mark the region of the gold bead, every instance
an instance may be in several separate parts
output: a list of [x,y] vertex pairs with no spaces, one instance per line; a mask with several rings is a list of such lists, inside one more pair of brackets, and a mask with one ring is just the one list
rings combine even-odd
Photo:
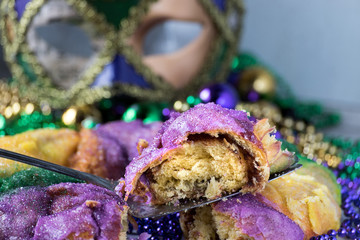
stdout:
[[183,112],[187,111],[190,107],[188,103],[183,103],[181,109],[182,113]]
[[240,75],[240,79],[238,81],[237,87],[240,93],[244,95],[245,96],[252,90],[254,90],[260,94],[271,95],[273,95],[275,91],[276,83],[273,77],[265,68],[257,66],[253,67],[251,67],[247,69]]
[[309,125],[308,127],[307,125],[306,132],[310,134],[314,134],[315,132],[315,127],[311,125]]
[[305,127],[305,123],[302,121],[298,121],[297,123],[296,121],[295,128],[296,130],[301,132],[304,131]]
[[41,108],[42,113],[45,115],[50,115],[51,113],[51,109],[50,105],[46,104],[48,105],[43,105]]
[[72,107],[65,111],[63,115],[62,116],[62,120],[65,125],[71,125],[75,124],[76,120],[77,111],[76,109]]
[[27,114],[31,114],[34,110],[35,109],[34,104],[30,103],[28,103],[25,107],[25,113]]
[[336,146],[331,146],[329,149],[329,153],[333,155],[336,154],[337,149]]
[[13,111],[12,107],[8,106],[9,107],[6,107],[4,112],[5,118],[10,118],[12,116],[13,112]]
[[20,112],[21,107],[19,103],[17,102],[15,102],[12,106],[13,115],[14,114],[16,114]]
[[293,126],[293,119],[289,118],[286,118],[285,117],[284,122],[285,127],[290,128]]
[[293,136],[287,136],[286,140],[290,143],[293,144],[295,141],[295,137]]
[[173,106],[174,110],[177,111],[181,111],[182,106],[182,102],[180,101],[176,101]]

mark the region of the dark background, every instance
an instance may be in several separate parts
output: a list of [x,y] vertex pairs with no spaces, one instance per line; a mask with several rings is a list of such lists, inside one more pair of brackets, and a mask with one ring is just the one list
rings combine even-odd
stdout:
[[0,79],[5,78],[6,78],[10,77],[10,74],[5,62],[4,63],[3,56],[3,50],[1,44],[0,47]]

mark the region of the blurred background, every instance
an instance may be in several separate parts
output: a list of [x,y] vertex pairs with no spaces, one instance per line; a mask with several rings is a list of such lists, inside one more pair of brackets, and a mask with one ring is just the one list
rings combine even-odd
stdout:
[[270,67],[287,81],[290,85],[297,97],[303,100],[314,100],[319,101],[327,107],[341,113],[343,118],[341,126],[326,131],[330,134],[347,136],[351,138],[360,138],[360,5],[360,1],[354,0],[343,1],[329,0],[319,0],[315,1],[309,0],[298,1],[292,0],[245,0],[246,12],[242,39],[239,49],[253,53],[261,59]]
[[[246,12],[242,39],[238,50],[255,54],[258,58],[279,75],[289,84],[299,99],[309,101],[318,101],[331,110],[339,111],[344,119],[339,127],[325,131],[331,135],[340,135],[351,138],[360,138],[360,5],[360,1],[356,0],[339,1],[335,0],[305,0],[301,1],[289,0],[245,0]],[[5,78],[11,76],[2,58],[2,49],[0,49],[0,78]]]

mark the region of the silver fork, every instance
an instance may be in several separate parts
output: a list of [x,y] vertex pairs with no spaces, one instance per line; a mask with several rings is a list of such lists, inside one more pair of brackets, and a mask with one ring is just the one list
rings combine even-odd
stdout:
[[[115,181],[96,176],[91,174],[79,171],[49,162],[0,148],[0,157],[20,162],[45,169],[62,174],[99,186],[106,188],[112,191],[114,191],[119,181]],[[212,200],[205,199],[187,200],[182,200],[177,204],[168,203],[161,205],[156,205],[152,206],[141,202],[137,202],[130,196],[127,202],[129,209],[131,215],[138,218],[158,217],[169,214],[203,206],[207,204],[219,201],[226,198],[241,194],[240,191]],[[299,164],[296,158],[294,164],[288,168],[284,170],[270,175],[269,182],[291,172],[292,172],[303,165]]]

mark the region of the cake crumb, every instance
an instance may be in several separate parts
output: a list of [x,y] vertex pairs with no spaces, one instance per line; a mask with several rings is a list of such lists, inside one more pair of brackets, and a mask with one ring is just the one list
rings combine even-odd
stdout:
[[91,200],[87,200],[85,203],[87,207],[91,208],[95,208],[98,204],[101,204],[97,201]]

